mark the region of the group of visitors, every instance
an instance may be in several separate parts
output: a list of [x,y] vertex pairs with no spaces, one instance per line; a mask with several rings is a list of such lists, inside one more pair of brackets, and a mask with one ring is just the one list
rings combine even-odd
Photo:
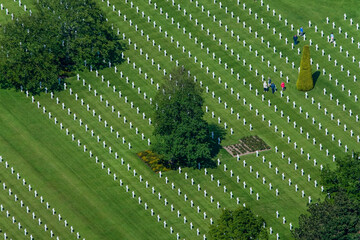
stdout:
[[[335,41],[333,31],[330,35],[329,43],[334,43]],[[295,33],[294,37],[293,35],[294,45],[297,45],[298,41],[298,37]],[[304,31],[303,27],[300,27],[299,31],[299,35],[302,36],[305,34]]]
[[[277,89],[275,83],[271,81],[271,79],[269,76],[268,81],[263,81],[264,92],[268,92],[269,90],[269,88],[271,88],[273,95]],[[285,83],[283,82],[281,82],[281,85],[280,85],[282,89],[282,91],[285,91],[286,87],[285,89]]]
[[[295,33],[294,37],[293,35],[294,45],[297,45],[298,41],[298,37]],[[300,27],[299,34],[301,36],[305,35],[304,34],[304,30],[303,27]]]

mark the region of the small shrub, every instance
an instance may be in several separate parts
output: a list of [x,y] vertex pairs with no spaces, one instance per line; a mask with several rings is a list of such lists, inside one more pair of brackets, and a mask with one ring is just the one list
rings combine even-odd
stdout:
[[300,70],[298,78],[296,84],[297,89],[301,91],[308,91],[312,89],[313,89],[314,85],[312,75],[310,60],[310,50],[308,45],[305,45],[303,48],[302,58],[301,59],[300,66]]
[[149,166],[151,170],[157,173],[161,171],[162,172],[168,171],[171,170],[168,165],[167,167],[161,156],[149,150],[145,150],[147,151],[144,151],[137,153],[137,156]]

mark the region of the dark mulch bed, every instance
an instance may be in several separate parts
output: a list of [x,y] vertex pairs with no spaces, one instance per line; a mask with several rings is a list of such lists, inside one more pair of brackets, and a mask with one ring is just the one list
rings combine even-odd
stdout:
[[270,149],[270,145],[269,147],[260,137],[256,136],[248,136],[239,140],[239,143],[223,147],[228,153],[234,157],[239,156],[253,153],[257,151],[265,151]]

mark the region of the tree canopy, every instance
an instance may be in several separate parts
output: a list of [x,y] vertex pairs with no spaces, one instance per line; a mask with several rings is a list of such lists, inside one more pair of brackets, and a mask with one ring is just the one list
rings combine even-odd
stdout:
[[334,170],[330,170],[328,166],[321,172],[321,180],[324,185],[324,188],[328,193],[323,202],[310,204],[308,208],[308,214],[302,214],[299,218],[299,227],[294,230],[293,234],[296,239],[303,240],[351,240],[360,239],[360,161],[358,152],[351,156],[347,156],[336,161],[338,167]]
[[337,166],[336,170],[332,170],[328,167],[325,167],[321,175],[322,183],[324,186],[326,191],[331,194],[335,194],[340,191],[345,191],[349,196],[356,204],[360,205],[360,157],[359,153],[353,153],[352,157],[349,155],[343,158],[338,159],[336,162]]
[[299,218],[299,228],[296,228],[293,233],[295,239],[304,240],[358,240],[360,236],[359,206],[353,203],[349,198],[345,192],[339,192],[338,194],[334,195],[330,198],[326,198],[324,202],[310,204],[308,210],[308,214],[302,214]]
[[203,104],[203,99],[201,95],[201,88],[196,85],[188,76],[184,68],[178,68],[173,71],[166,79],[156,97],[157,106],[155,111],[154,126],[154,133],[156,140],[154,146],[154,150],[163,156],[165,161],[168,161],[173,168],[178,166],[191,167],[198,167],[198,163],[202,166],[208,164],[211,158],[211,141],[208,123],[203,118],[204,112],[202,108]]
[[210,239],[219,240],[225,239],[240,240],[247,240],[251,239],[258,240],[264,240],[268,239],[268,234],[266,228],[264,228],[265,222],[262,217],[255,216],[249,208],[240,208],[235,210],[223,210],[219,220],[215,224],[210,226]]
[[3,87],[13,87],[18,88],[22,87],[33,92],[38,92],[41,87],[54,88],[58,87],[58,81],[59,77],[65,77],[73,72],[90,66],[95,69],[108,66],[109,62],[113,63],[117,63],[121,61],[121,52],[124,46],[111,28],[110,24],[106,20],[105,15],[93,0],[74,1],[68,0],[55,1],[49,0],[39,0],[31,16],[29,15],[21,15],[17,20],[10,22],[3,27],[3,32],[0,36],[0,82]]

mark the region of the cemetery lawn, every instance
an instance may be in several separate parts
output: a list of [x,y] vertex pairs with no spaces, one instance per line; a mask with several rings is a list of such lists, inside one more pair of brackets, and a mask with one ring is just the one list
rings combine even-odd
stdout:
[[[236,1],[223,1],[221,10],[218,2],[201,0],[197,8],[194,1],[176,1],[173,7],[170,1],[153,0],[150,6],[148,0],[133,1],[134,7],[122,0],[112,0],[109,8],[105,2],[97,0],[109,20],[125,37],[124,42],[128,44],[123,64],[96,72],[84,71],[69,79],[65,91],[34,96],[34,102],[23,93],[12,90],[0,90],[0,156],[4,157],[0,165],[0,203],[5,208],[0,213],[1,236],[5,231],[11,239],[25,239],[24,228],[36,239],[48,239],[51,231],[62,239],[76,239],[76,233],[87,239],[176,239],[176,232],[183,239],[202,239],[207,233],[212,219],[215,223],[223,208],[236,208],[244,204],[266,220],[270,239],[291,239],[290,225],[296,228],[299,215],[306,212],[308,201],[316,202],[324,198],[320,182],[321,166],[336,167],[333,161],[354,151],[359,151],[359,122],[360,108],[356,98],[360,96],[359,79],[359,31],[355,25],[360,22],[359,12],[360,2],[355,0],[341,1],[332,0],[264,1],[264,6],[260,6],[260,1],[244,1],[238,6]],[[155,107],[154,97],[165,70],[168,75],[176,65],[176,60],[188,70],[204,90],[204,108],[209,107],[204,118],[210,123],[225,128],[226,136],[221,141],[222,146],[232,145],[245,136],[258,135],[272,150],[241,156],[238,160],[222,149],[214,161],[220,160],[217,169],[184,169],[156,174],[135,154],[151,148],[153,126],[149,124]],[[313,60],[312,73],[317,72],[318,78],[314,89],[307,93],[297,91],[295,85],[303,46],[308,43],[311,38],[310,55]],[[275,94],[263,92],[262,75],[276,83],[278,90]],[[306,34],[306,40],[299,36],[299,45],[291,49],[292,37],[302,25]],[[18,2],[8,1],[5,6],[16,14],[24,13]],[[333,31],[337,46],[328,43],[326,38]],[[0,23],[12,20],[2,10],[0,14]],[[280,84],[285,81],[286,89],[281,96]],[[30,0],[23,1],[32,8]],[[32,212],[36,213],[36,220],[32,219]],[[50,228],[44,232],[44,223]],[[40,203],[40,196],[44,197],[44,203]],[[26,213],[26,206],[30,207],[30,213]],[[34,189],[40,195],[34,197]],[[70,230],[70,226],[74,226],[74,234]],[[43,221],[39,227],[38,217]],[[355,22],[350,26],[350,17]],[[51,205],[47,210],[46,201]],[[12,216],[17,220],[13,225]],[[11,213],[6,218],[6,210]],[[65,218],[69,225],[65,227]]]
[[[46,210],[45,204],[40,204],[40,197],[34,198],[34,192],[28,192],[27,187],[22,186],[21,182],[1,163],[0,174],[1,185],[4,181],[20,199],[24,199],[25,206],[29,205],[31,210],[35,212],[49,228],[54,230],[55,236],[59,236],[63,239],[75,239],[74,234],[70,234],[69,226],[73,225],[76,232],[89,239],[145,239],[149,237],[154,238],[166,239],[166,235],[162,228],[157,228],[155,222],[151,221],[149,215],[134,201],[118,187],[118,183],[113,181],[101,172],[100,168],[62,134],[53,124],[37,112],[20,92],[0,90],[0,137],[1,155],[28,183],[44,197],[45,201],[70,223],[66,229],[63,222],[59,223],[57,216],[52,216],[51,210]],[[50,236],[50,232],[44,232],[43,227],[38,225],[36,220],[32,220],[30,214],[26,214],[24,206],[21,210],[19,201],[15,203],[13,197],[9,197],[7,191],[1,191],[0,200],[6,209],[37,239],[44,239]],[[18,230],[11,221],[5,217],[5,213],[1,211],[2,231],[8,233],[12,239],[24,239],[23,231]]]

